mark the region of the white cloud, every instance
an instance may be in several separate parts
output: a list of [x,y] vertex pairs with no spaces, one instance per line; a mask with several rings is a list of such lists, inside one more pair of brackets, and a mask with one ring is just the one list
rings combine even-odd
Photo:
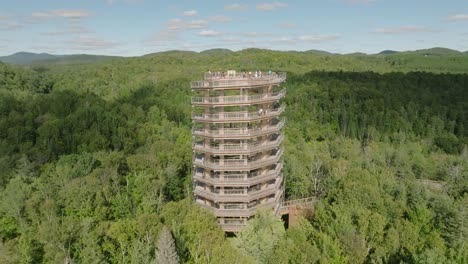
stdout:
[[184,41],[184,37],[187,31],[191,31],[197,29],[201,30],[195,34],[204,37],[215,37],[223,35],[222,33],[217,31],[206,29],[209,24],[218,23],[227,23],[233,20],[229,17],[220,15],[209,17],[207,19],[189,20],[177,18],[173,19],[167,21],[163,29],[162,29],[143,41],[146,46],[157,46],[163,48],[173,49],[177,47],[181,47],[182,43],[187,43],[194,46],[193,42],[188,42]]
[[353,4],[368,4],[374,2],[376,2],[376,0],[346,0],[346,2]]
[[129,4],[140,4],[144,2],[144,0],[125,0],[122,2]]
[[336,40],[340,38],[340,35],[335,34],[331,34],[329,35],[303,35],[295,37],[283,37],[272,41],[272,42],[277,43],[286,43],[290,44],[305,43],[318,43]]
[[197,29],[204,28],[208,23],[208,21],[204,20],[197,20],[187,21],[189,22],[179,19],[173,19],[169,20],[166,26],[166,30],[173,31],[179,31],[191,29]]
[[86,10],[72,9],[59,9],[55,10],[44,11],[32,12],[31,16],[25,19],[24,22],[29,23],[35,23],[48,20],[50,19],[59,18],[63,18],[72,20],[76,20],[85,18],[91,16],[92,14],[91,12]]
[[371,33],[382,34],[392,34],[411,33],[419,33],[436,32],[440,32],[440,30],[419,26],[401,26],[399,27],[394,27],[380,28],[372,30]]
[[230,17],[218,15],[219,16],[214,16],[209,18],[210,21],[220,23],[225,23],[230,22],[233,20]]
[[180,19],[172,19],[168,21],[166,26],[168,30],[179,30],[183,28],[185,22]]
[[156,45],[161,47],[172,48],[180,41],[180,34],[184,31],[205,28],[208,24],[208,20],[196,20],[186,21],[178,18],[169,20],[165,25],[165,28],[157,32],[143,42],[147,45],[152,46]]
[[243,32],[245,33],[241,33],[240,35],[248,37],[264,37],[273,35],[271,33],[261,32]]
[[230,36],[231,37],[225,37],[219,40],[224,43],[237,44],[243,43],[245,40],[237,38],[234,38]]
[[203,30],[197,34],[200,36],[209,37],[215,37],[221,35],[221,33],[213,30]]
[[0,20],[6,19],[10,17],[6,15],[0,15]]
[[208,23],[208,21],[204,20],[193,20],[187,23],[187,28],[190,29],[197,29],[204,28]]
[[[144,0],[123,0],[122,2],[126,4],[139,4],[144,2]],[[105,1],[108,5],[112,5],[118,2],[116,1],[118,0],[105,0]]]
[[9,22],[4,25],[5,26],[0,26],[0,30],[5,31],[15,30],[19,29],[23,27],[23,25],[17,22]]
[[107,49],[112,48],[118,46],[118,43],[108,40],[100,38],[85,36],[81,36],[65,42],[70,45],[71,45],[72,48],[77,49]]
[[[180,35],[185,31],[197,29],[202,29],[206,27],[210,22],[206,20],[194,20],[188,21],[177,18],[167,21],[164,28],[143,41],[147,46],[156,46],[173,49],[181,40]],[[204,30],[199,33],[199,35],[204,36],[213,35],[217,33],[212,31]]]
[[169,30],[161,30],[153,35],[149,38],[145,40],[144,41],[145,44],[149,46],[157,45],[158,46],[173,46],[177,42],[180,40],[177,31]]
[[452,15],[445,18],[446,21],[461,21],[468,20],[468,14],[455,14],[457,15]]
[[228,38],[221,38],[218,47],[221,46],[235,46],[252,47],[257,46],[260,44],[255,40],[249,40],[236,38],[230,37],[226,37]]
[[271,3],[265,3],[257,5],[256,8],[257,10],[266,11],[271,11],[276,9],[281,8],[287,7],[287,4],[280,2],[275,2]]
[[52,17],[52,14],[47,12],[33,12],[31,15],[31,17],[35,20],[44,20],[48,19]]
[[70,26],[64,30],[51,31],[40,33],[43,35],[51,36],[68,35],[79,35],[84,34],[93,33],[92,31],[84,27],[80,26]]
[[335,40],[339,38],[339,35],[302,35],[297,38],[298,40],[306,42],[321,42]]
[[63,9],[61,10],[52,10],[50,13],[55,16],[69,19],[78,19],[86,17],[89,17],[91,14],[92,13],[86,10],[69,10]]
[[284,22],[286,23],[282,23],[278,25],[281,28],[285,29],[289,29],[296,28],[297,26],[296,24],[292,23]]
[[246,10],[248,6],[243,4],[234,3],[229,5],[228,5],[224,7],[225,10],[236,11],[241,11]]
[[59,50],[59,48],[58,46],[46,45],[39,45],[35,44],[30,46],[29,47],[30,50],[34,50],[38,52],[45,52],[53,54],[57,54]]
[[272,40],[272,43],[277,43],[275,44],[281,43],[296,44],[298,42],[299,42],[296,38],[286,37],[283,37],[279,38]]
[[187,10],[189,11],[184,11],[183,14],[183,16],[195,16],[199,13],[195,10]]

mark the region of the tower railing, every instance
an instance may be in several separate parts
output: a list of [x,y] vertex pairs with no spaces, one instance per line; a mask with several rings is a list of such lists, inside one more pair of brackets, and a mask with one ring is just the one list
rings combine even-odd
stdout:
[[[200,205],[205,208],[212,210],[217,217],[218,217],[241,216],[246,217],[252,216],[255,212],[256,211],[263,208],[269,208],[274,207],[277,201],[273,198],[272,201],[256,205],[252,207],[244,209],[220,209],[211,207],[207,205],[201,204]],[[243,226],[245,225],[241,225],[239,226]]]
[[274,179],[279,176],[278,175],[277,173],[270,173],[264,175],[253,178],[248,179],[246,180],[245,181],[243,176],[242,178],[243,180],[224,180],[220,181],[209,178],[200,177],[199,175],[194,176],[194,179],[216,187],[242,187],[254,185],[260,183]]
[[284,125],[286,120],[287,119],[283,118],[278,123],[274,125],[270,125],[262,127],[252,128],[245,127],[239,128],[210,129],[200,128],[193,127],[192,131],[194,136],[202,136],[223,138],[231,136],[235,136],[252,137],[271,133],[279,131]]
[[197,152],[203,152],[213,154],[245,154],[259,152],[263,151],[277,147],[282,143],[284,136],[280,135],[276,140],[272,141],[260,142],[256,143],[236,144],[220,144],[216,146],[205,145],[204,142],[200,143],[193,143],[193,150]]
[[255,176],[250,176],[246,173],[242,174],[238,174],[221,177],[215,178],[217,177],[206,177],[201,173],[194,173],[193,175],[194,179],[216,187],[224,186],[225,187],[236,187],[249,186],[268,181],[276,178],[280,173],[282,167],[282,163],[279,164],[275,170],[270,170],[263,174],[259,174]]
[[192,97],[192,104],[196,105],[199,104],[223,104],[246,103],[259,103],[267,101],[278,100],[282,98],[286,93],[286,88],[278,92],[262,94],[250,95],[242,95],[226,96],[204,97]]
[[265,188],[260,189],[255,191],[248,192],[246,191],[240,192],[236,194],[232,193],[231,194],[221,193],[216,193],[209,190],[206,190],[198,186],[194,188],[194,193],[199,196],[207,198],[215,202],[248,202],[256,200],[263,197],[266,197],[272,194],[275,194],[277,190],[281,185],[282,181],[282,176],[280,176],[276,179],[275,183],[270,185]]
[[281,159],[283,151],[281,148],[276,154],[262,159],[251,161],[246,160],[248,159],[229,159],[219,160],[206,160],[202,159],[194,158],[193,163],[195,165],[208,168],[215,170],[219,170],[224,168],[229,169],[237,169],[241,170],[254,169],[277,162]]
[[248,87],[268,85],[274,84],[278,84],[286,80],[286,73],[275,73],[273,74],[267,74],[255,77],[249,76],[236,75],[232,77],[224,76],[215,77],[215,76],[208,78],[206,76],[204,80],[196,81],[191,81],[191,89],[205,89],[218,88],[237,87],[244,86]]
[[[246,217],[252,216],[257,210],[265,208],[273,208],[278,205],[280,204],[279,201],[281,197],[281,189],[276,192],[274,197],[269,199],[267,202],[262,203],[249,207],[245,209],[229,209],[215,208],[205,204],[199,204],[203,207],[208,209],[213,210],[214,214],[218,217],[241,216]],[[243,227],[246,224],[241,224],[239,225],[235,225],[239,228]],[[221,223],[221,225],[226,225],[222,223]]]
[[273,109],[262,109],[262,111],[249,112],[245,111],[241,112],[224,112],[211,114],[199,113],[193,113],[191,118],[195,121],[247,121],[256,119],[260,119],[273,117],[278,116],[285,110],[285,105],[281,105],[279,108]]

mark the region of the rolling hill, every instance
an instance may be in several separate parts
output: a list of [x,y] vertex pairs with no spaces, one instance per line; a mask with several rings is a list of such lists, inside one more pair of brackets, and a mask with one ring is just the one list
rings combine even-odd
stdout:
[[16,64],[29,64],[34,61],[43,60],[48,60],[56,58],[56,57],[57,56],[46,53],[39,53],[41,54],[26,52],[19,52],[11,55],[0,57],[0,61],[7,63]]
[[415,51],[409,51],[404,53],[409,53],[427,55],[439,55],[437,56],[444,55],[458,55],[462,54],[462,52],[455,50],[446,48],[438,47],[433,47],[435,48],[417,50]]
[[92,55],[83,54],[61,55],[54,55],[46,53],[17,52],[11,55],[0,57],[0,61],[7,63],[14,64],[24,65],[31,64],[68,64],[85,63],[101,61],[115,58],[119,58],[116,56]]
[[390,50],[385,50],[375,55],[389,55],[399,53],[398,51]]

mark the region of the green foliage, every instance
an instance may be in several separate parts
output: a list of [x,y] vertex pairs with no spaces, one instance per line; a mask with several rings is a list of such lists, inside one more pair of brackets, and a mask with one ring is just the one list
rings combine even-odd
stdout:
[[174,236],[176,241],[177,251],[181,258],[182,262],[195,263],[249,263],[253,262],[250,258],[240,255],[238,251],[225,239],[223,231],[221,230],[214,217],[210,212],[197,206],[189,198],[178,202],[170,202],[166,204],[162,212],[163,219],[164,223],[170,227]]
[[272,254],[267,257],[266,263],[280,263],[284,264],[289,263],[293,264],[294,263],[300,264],[305,263],[315,263],[320,261],[320,253],[317,247],[313,243],[312,236],[313,232],[313,228],[307,220],[303,219],[298,221],[297,225],[287,230],[285,236],[279,240]]
[[240,251],[249,256],[251,256],[259,263],[265,263],[277,245],[284,237],[285,232],[283,224],[280,219],[275,216],[272,211],[259,211],[255,218],[248,223],[236,236],[233,241],[233,243]]
[[[467,65],[467,56],[433,49],[424,53],[397,53],[373,56],[353,55],[341,56],[303,52],[283,52],[248,49],[238,52],[214,51],[201,53],[187,52],[165,52],[138,58],[123,58],[93,64],[71,65],[48,65],[20,68],[0,63],[0,263],[153,263],[157,261],[158,239],[164,224],[172,233],[180,263],[466,263],[468,254],[467,204],[468,174]],[[288,72],[286,110],[284,169],[287,198],[320,196],[312,223],[305,220],[285,232],[280,221],[263,211],[232,243],[224,235],[212,214],[194,204],[191,199],[191,133],[189,80],[200,78],[202,71],[227,68],[240,70],[269,69]]]

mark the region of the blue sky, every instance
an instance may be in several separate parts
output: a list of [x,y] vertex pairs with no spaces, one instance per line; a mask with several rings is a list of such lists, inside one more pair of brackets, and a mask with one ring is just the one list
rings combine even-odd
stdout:
[[468,50],[468,0],[338,0],[270,1],[266,0],[236,1],[210,1],[180,0],[166,1],[130,0],[0,0],[0,55],[7,55],[18,51],[45,52],[56,54],[73,54],[77,53],[137,56],[149,53],[174,49],[200,51],[213,48],[224,48],[235,50],[253,47],[280,50],[306,50],[315,49],[341,53],[361,52],[375,53],[388,49],[403,51],[435,47],[445,47],[463,51]]

